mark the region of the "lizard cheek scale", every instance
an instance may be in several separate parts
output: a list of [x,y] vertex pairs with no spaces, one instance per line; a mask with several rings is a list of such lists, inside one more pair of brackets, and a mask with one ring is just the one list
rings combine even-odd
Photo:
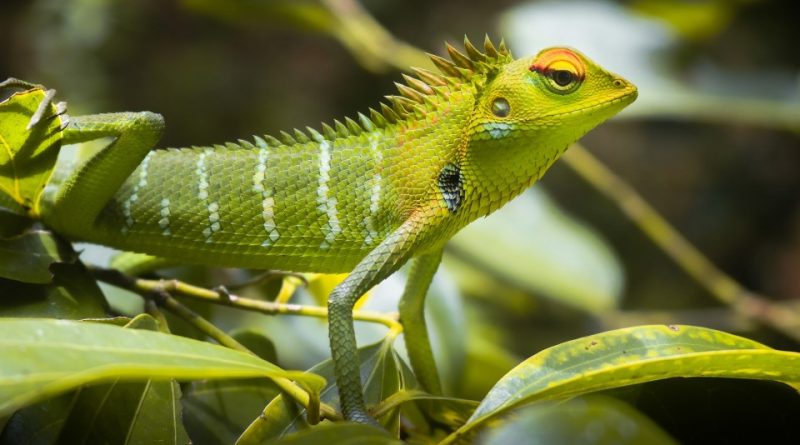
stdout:
[[415,75],[398,84],[398,93],[365,114],[313,128],[215,145],[151,150],[165,129],[162,116],[149,112],[72,116],[62,136],[66,145],[110,136],[113,141],[73,171],[45,201],[42,214],[45,224],[67,237],[141,253],[175,263],[327,273],[351,272],[329,296],[330,342],[342,412],[348,420],[375,424],[364,403],[352,316],[353,305],[362,294],[410,261],[409,280],[399,308],[412,367],[423,389],[435,395],[442,392],[425,327],[422,302],[448,239],[473,220],[495,211],[541,177],[570,144],[635,100],[636,88],[624,79],[607,71],[577,51],[566,48],[547,48],[535,56],[514,59],[504,44],[495,45],[487,38],[481,51],[465,39],[466,55],[447,44],[450,59],[430,56],[439,73],[414,68]]

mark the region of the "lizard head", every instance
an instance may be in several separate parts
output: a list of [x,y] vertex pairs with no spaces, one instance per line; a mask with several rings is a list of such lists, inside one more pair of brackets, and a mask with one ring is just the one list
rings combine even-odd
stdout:
[[488,78],[477,99],[471,131],[475,138],[503,139],[492,137],[502,135],[506,127],[520,135],[529,132],[540,133],[539,129],[545,129],[549,135],[559,134],[564,144],[572,142],[603,121],[614,115],[636,99],[637,87],[621,77],[605,70],[577,51],[565,48],[550,48],[542,51],[535,57],[519,59],[506,64],[492,77]]
[[577,51],[565,48],[548,48],[533,57],[510,60],[487,73],[484,83],[478,89],[471,120],[468,125],[462,161],[463,173],[482,196],[492,194],[500,198],[482,199],[480,213],[494,210],[540,177],[565,150],[567,146],[635,100],[637,93],[636,87],[625,79],[604,69]]

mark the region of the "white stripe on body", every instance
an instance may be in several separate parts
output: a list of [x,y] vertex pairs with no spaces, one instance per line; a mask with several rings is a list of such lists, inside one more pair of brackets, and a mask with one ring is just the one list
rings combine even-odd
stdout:
[[148,168],[150,160],[155,151],[150,151],[141,162],[138,181],[134,186],[131,194],[122,206],[123,215],[125,219],[124,224],[121,229],[122,233],[125,234],[132,228],[135,222],[132,213],[132,206],[138,199],[138,194],[147,184]]
[[383,159],[379,146],[379,134],[372,132],[369,137],[370,147],[374,162],[375,171],[371,180],[369,214],[364,220],[364,225],[365,229],[364,236],[364,246],[370,246],[374,243],[378,236],[375,226],[375,218],[379,209],[382,190],[382,183],[381,168]]
[[208,243],[212,242],[212,238],[213,234],[219,231],[221,227],[220,223],[219,208],[218,202],[209,202],[208,197],[208,191],[209,185],[208,178],[208,174],[206,166],[206,158],[214,151],[210,148],[207,148],[199,155],[196,164],[196,173],[198,177],[198,199],[206,202],[206,206],[208,213],[208,218],[209,224],[202,232],[206,238],[204,242]]
[[172,233],[169,224],[170,208],[169,210],[170,200],[166,198],[162,198],[160,205],[161,204],[160,214],[161,218],[158,223],[160,228],[162,229],[162,235],[166,236],[170,236]]
[[330,248],[341,230],[336,207],[337,201],[335,197],[330,196],[330,191],[328,183],[330,179],[331,159],[331,145],[330,141],[325,140],[320,143],[320,155],[317,197],[318,210],[325,213],[328,219],[327,225],[323,226],[322,230],[325,237],[319,248],[326,249]]
[[253,176],[253,191],[261,195],[262,199],[262,212],[263,224],[266,234],[266,238],[261,245],[265,247],[268,247],[277,241],[280,237],[274,218],[274,203],[273,190],[265,185],[266,170],[269,152],[267,147],[263,140],[256,139],[257,143],[260,148],[258,154],[258,162],[256,166],[256,170]]

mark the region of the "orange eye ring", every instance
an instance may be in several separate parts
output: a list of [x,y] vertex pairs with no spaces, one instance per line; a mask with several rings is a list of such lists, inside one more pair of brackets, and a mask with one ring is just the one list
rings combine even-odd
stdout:
[[547,50],[539,55],[530,67],[530,71],[540,74],[543,78],[545,86],[554,93],[561,94],[566,94],[574,91],[579,87],[583,80],[585,75],[584,65],[575,53],[567,49],[559,48]]

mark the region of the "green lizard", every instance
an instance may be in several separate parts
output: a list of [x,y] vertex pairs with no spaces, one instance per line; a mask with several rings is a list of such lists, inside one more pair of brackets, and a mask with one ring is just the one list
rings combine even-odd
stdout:
[[447,240],[468,223],[497,209],[535,182],[572,142],[634,101],[638,92],[632,84],[600,67],[574,49],[548,48],[535,56],[514,60],[503,43],[495,47],[487,38],[482,52],[465,39],[465,55],[448,45],[451,60],[431,56],[440,73],[417,69],[398,86],[399,94],[366,115],[313,129],[221,145],[150,151],[163,132],[163,119],[150,112],[103,114],[71,118],[63,134],[65,144],[107,137],[115,139],[69,175],[65,182],[42,201],[42,221],[70,239],[87,241],[185,263],[316,272],[352,272],[329,296],[330,341],[343,414],[349,420],[372,423],[363,400],[351,309],[358,297],[409,261],[413,260],[400,309],[412,364],[424,388],[436,394],[441,389],[426,334],[422,302]]

